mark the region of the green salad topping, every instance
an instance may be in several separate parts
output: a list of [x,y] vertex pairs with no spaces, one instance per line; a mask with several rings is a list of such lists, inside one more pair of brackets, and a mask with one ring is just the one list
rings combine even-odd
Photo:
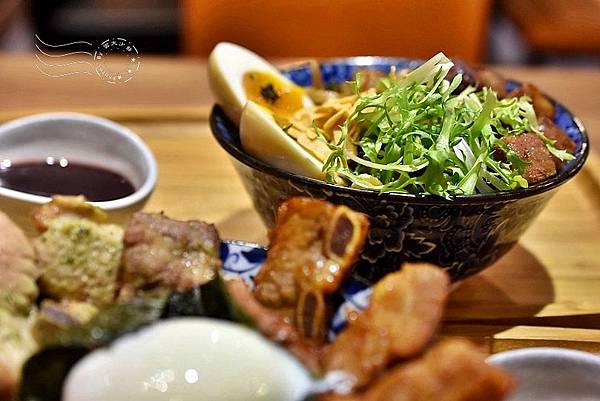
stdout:
[[[552,141],[544,137],[539,130],[536,115],[529,97],[499,99],[493,90],[486,88],[478,90],[470,86],[458,94],[454,93],[463,79],[459,73],[450,80],[446,79],[453,64],[444,54],[440,53],[404,76],[397,78],[394,70],[378,82],[377,93],[359,93],[360,75],[351,83],[359,99],[355,109],[341,128],[342,134],[338,142],[328,145],[332,152],[326,161],[323,170],[328,181],[333,183],[341,177],[351,183],[353,187],[388,192],[400,192],[424,195],[429,194],[446,197],[524,188],[528,185],[522,174],[528,163],[522,159],[501,140],[503,136],[532,132],[539,134],[550,152],[562,160],[569,160],[573,155],[555,148]],[[359,137],[352,138],[347,134],[352,125],[357,125],[361,131]],[[505,156],[499,161],[493,154],[501,150]],[[355,145],[358,151],[350,151]],[[318,135],[322,135],[315,126]]]

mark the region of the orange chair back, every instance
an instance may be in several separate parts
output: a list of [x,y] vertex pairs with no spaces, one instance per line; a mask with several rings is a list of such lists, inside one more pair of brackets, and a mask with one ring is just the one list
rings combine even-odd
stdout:
[[182,0],[182,37],[184,54],[206,56],[217,42],[230,41],[247,47],[264,56],[273,57],[327,57],[361,55],[382,55],[427,58],[440,51],[444,51],[448,56],[457,56],[471,62],[481,62],[484,56],[490,7],[490,0],[252,0]]

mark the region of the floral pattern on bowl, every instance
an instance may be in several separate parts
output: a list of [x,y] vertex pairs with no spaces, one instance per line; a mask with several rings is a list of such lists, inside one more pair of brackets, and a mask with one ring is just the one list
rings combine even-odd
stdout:
[[[210,119],[213,135],[229,155],[236,170],[258,213],[269,228],[274,226],[277,206],[291,196],[304,196],[342,204],[369,216],[371,226],[363,253],[353,272],[354,279],[369,285],[388,272],[398,269],[403,262],[428,262],[445,268],[454,281],[463,279],[491,265],[509,250],[532,223],[559,186],[574,176],[582,167],[589,151],[588,138],[582,123],[563,106],[555,102],[556,112],[554,120],[576,143],[575,159],[564,164],[556,176],[526,189],[468,196],[457,196],[450,200],[437,197],[395,193],[380,194],[374,191],[347,188],[296,175],[271,166],[246,154],[240,144],[238,127],[227,118],[219,106],[214,107]],[[368,67],[386,71],[393,65],[399,68],[414,67],[419,64],[418,60],[372,57],[358,57],[324,62],[319,66],[324,85],[348,81],[356,69]],[[301,66],[282,72],[299,85],[309,85],[313,82],[310,66]],[[509,89],[519,84],[510,80],[507,85]]]

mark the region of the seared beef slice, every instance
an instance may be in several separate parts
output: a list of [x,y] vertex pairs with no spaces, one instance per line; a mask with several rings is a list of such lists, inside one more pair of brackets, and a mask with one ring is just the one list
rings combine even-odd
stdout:
[[534,133],[523,133],[525,134],[507,136],[502,139],[508,146],[512,150],[522,159],[529,163],[528,167],[524,171],[523,176],[530,185],[544,180],[557,174],[556,166],[552,156],[539,136]]

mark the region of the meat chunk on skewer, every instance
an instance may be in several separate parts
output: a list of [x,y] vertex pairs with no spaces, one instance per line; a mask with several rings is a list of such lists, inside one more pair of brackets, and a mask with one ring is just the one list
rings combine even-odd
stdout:
[[184,222],[171,219],[162,214],[136,213],[131,219],[124,236],[125,249],[123,258],[122,285],[120,295],[121,299],[134,296],[136,292],[161,287],[182,291],[191,289],[212,279],[222,264],[219,258],[220,239],[214,226],[200,221],[193,220]]
[[368,308],[353,320],[349,320],[349,325],[324,352],[324,371],[343,370],[356,378],[354,388],[363,387],[380,374],[393,360],[410,358],[421,353],[431,340],[440,321],[449,291],[449,279],[447,273],[437,267],[426,264],[410,264],[403,267],[401,271],[389,274],[374,286]]

